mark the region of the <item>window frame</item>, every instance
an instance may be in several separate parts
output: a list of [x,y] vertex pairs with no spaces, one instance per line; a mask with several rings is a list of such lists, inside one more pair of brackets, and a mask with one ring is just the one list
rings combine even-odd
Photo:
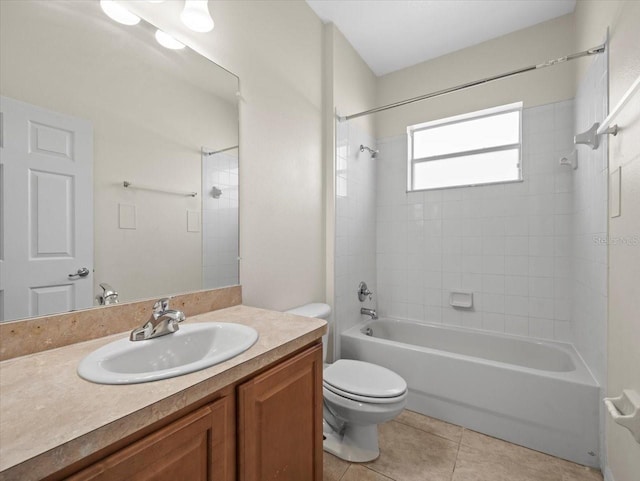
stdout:
[[[523,101],[513,103],[480,110],[459,115],[435,120],[413,125],[407,127],[408,154],[407,159],[407,193],[446,189],[481,186],[496,185],[519,182],[523,182],[523,156],[522,152],[523,136]],[[518,111],[518,126],[519,142],[511,144],[506,144],[478,149],[459,151],[414,159],[414,144],[413,137],[415,133],[436,128],[494,116]],[[414,189],[415,165],[420,163],[481,154],[511,150],[518,150],[517,166],[518,170],[518,178],[510,180],[464,184],[418,189]]]

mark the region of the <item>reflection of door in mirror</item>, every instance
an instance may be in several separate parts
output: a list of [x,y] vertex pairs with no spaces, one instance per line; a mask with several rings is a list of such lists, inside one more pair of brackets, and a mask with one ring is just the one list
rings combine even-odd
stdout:
[[4,240],[0,292],[1,320],[43,315],[90,307],[92,303],[93,236],[92,211],[93,130],[90,122],[1,96],[0,107],[2,114],[2,204]]
[[[92,168],[92,201],[79,203],[83,207],[92,207],[93,221],[87,221],[93,240],[92,262],[74,264],[64,275],[65,285],[77,287],[91,284],[91,299],[102,292],[101,283],[112,285],[122,303],[238,283],[238,211],[237,207],[238,121],[238,78],[189,48],[168,51],[153,38],[157,28],[143,20],[133,27],[118,24],[104,14],[98,1],[56,0],[0,1],[0,95],[69,116],[88,120],[93,127]],[[222,174],[203,189],[204,147],[206,152],[224,152],[235,159]],[[7,320],[79,308],[53,298],[55,290],[42,290],[28,302],[39,301],[41,308],[3,319]],[[92,270],[86,278],[66,278],[84,266]],[[43,276],[35,285],[48,288],[56,285]],[[209,195],[214,185],[223,192],[217,200]],[[8,278],[1,267],[0,279],[7,293]],[[53,211],[39,219],[53,219]],[[216,210],[218,215],[206,215],[206,210]],[[1,232],[0,243],[5,240],[6,232]],[[51,308],[43,309],[46,301]],[[215,251],[220,246],[227,251]]]

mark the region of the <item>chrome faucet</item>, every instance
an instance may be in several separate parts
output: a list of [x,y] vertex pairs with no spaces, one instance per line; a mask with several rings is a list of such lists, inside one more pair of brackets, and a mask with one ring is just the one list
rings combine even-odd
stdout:
[[157,301],[153,307],[153,313],[147,322],[142,326],[131,331],[130,340],[133,341],[147,340],[173,333],[179,330],[179,323],[184,321],[186,317],[182,311],[169,309],[169,298],[164,298]]
[[367,308],[362,307],[360,312],[361,312],[362,315],[366,315],[370,316],[372,320],[374,320],[378,319],[377,313],[375,309]]
[[119,302],[118,297],[118,292],[113,289],[108,283],[102,283],[98,285],[102,288],[103,292],[95,297],[99,304],[100,305],[107,305],[116,304]]

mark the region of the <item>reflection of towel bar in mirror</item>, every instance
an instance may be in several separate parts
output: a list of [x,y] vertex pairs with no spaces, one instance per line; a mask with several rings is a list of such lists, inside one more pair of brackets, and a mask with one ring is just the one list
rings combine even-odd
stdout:
[[190,192],[178,191],[163,189],[147,186],[135,184],[125,180],[123,183],[123,187],[126,188],[162,193],[190,197],[196,197],[198,192]]
[[220,153],[226,152],[232,150],[237,149],[240,147],[237,145],[229,147],[213,151],[208,151],[203,146],[201,150],[204,156],[211,156]]

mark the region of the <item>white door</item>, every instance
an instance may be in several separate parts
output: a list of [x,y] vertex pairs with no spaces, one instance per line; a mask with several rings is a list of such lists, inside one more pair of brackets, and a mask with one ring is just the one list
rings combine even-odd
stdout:
[[5,97],[0,97],[1,126],[0,137],[0,172],[2,180],[1,206],[2,230],[0,250],[0,321],[44,315],[90,307],[93,303],[92,283],[93,273],[93,129],[89,122]]

